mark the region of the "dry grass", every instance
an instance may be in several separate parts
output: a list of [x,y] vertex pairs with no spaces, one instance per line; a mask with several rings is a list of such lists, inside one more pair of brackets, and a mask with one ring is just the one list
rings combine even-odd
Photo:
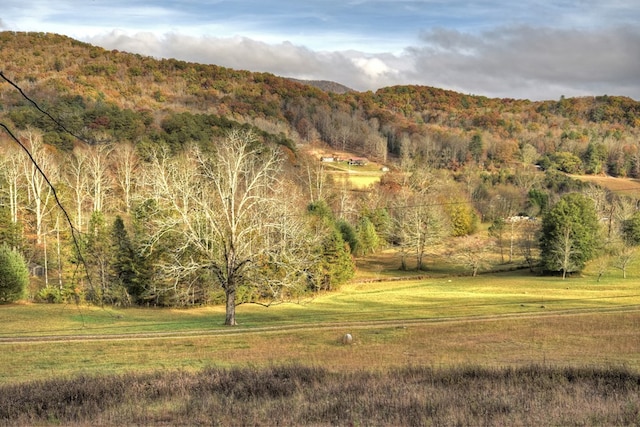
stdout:
[[[445,368],[464,366],[500,367],[537,365],[556,366],[626,367],[640,373],[640,337],[637,333],[640,326],[640,311],[537,315],[532,317],[470,318],[396,322],[317,326],[278,330],[244,330],[232,333],[166,338],[142,338],[61,342],[1,343],[0,383],[17,383],[45,378],[65,377],[71,378],[81,373],[106,374],[178,369],[197,370],[212,366],[267,366],[293,363],[327,369],[331,371],[375,370],[409,366],[429,366]],[[346,332],[354,336],[353,344],[345,347],[340,339]]]
[[594,183],[619,194],[626,194],[632,196],[637,197],[638,193],[640,190],[640,180],[631,178],[622,178],[609,176],[595,175],[570,175],[574,178],[586,182]]
[[339,425],[512,425],[637,425],[640,421],[640,376],[624,369],[552,368],[541,366],[495,369],[468,367],[449,369],[436,369],[429,367],[411,367],[374,371],[331,372],[321,368],[287,365],[267,368],[204,369],[198,372],[175,371],[102,377],[82,376],[68,380],[40,381],[25,385],[0,387],[0,423],[13,426],[52,424],[77,425]]
[[330,173],[336,183],[348,183],[350,188],[357,189],[365,189],[374,184],[378,183],[383,173],[378,171],[368,170],[370,171],[343,169],[335,169]]
[[[435,425],[632,425],[640,423],[639,389],[640,357],[640,295],[635,267],[625,281],[615,272],[598,281],[588,268],[583,277],[566,280],[532,275],[523,271],[472,277],[447,276],[448,263],[433,260],[427,272],[398,272],[394,252],[386,252],[359,263],[359,279],[381,279],[354,283],[301,304],[286,304],[272,307],[240,306],[237,314],[243,326],[233,329],[222,329],[222,307],[181,310],[128,309],[120,310],[54,305],[17,305],[0,307],[0,423],[7,425],[60,424],[68,425],[177,424],[330,425],[334,424]],[[340,339],[346,332],[354,335],[353,345],[344,345]],[[426,277],[392,281],[388,279],[405,274]],[[45,339],[54,335],[68,336],[53,340]],[[28,335],[37,341],[19,341]]]

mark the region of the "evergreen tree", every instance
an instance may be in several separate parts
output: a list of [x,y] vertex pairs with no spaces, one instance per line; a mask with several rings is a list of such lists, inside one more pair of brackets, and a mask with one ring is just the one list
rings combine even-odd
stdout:
[[364,215],[368,218],[373,225],[378,236],[378,240],[379,244],[385,244],[390,235],[392,228],[393,222],[388,210],[385,208],[378,208],[371,210],[366,210]]
[[538,189],[532,188],[528,193],[528,203],[531,216],[535,216],[547,210],[549,202],[549,197],[548,193]]
[[624,221],[622,225],[623,230],[623,236],[625,241],[630,245],[640,245],[640,212],[635,212],[629,219]]
[[321,250],[322,250],[321,258],[316,275],[314,280],[316,288],[320,290],[334,290],[352,278],[355,272],[355,266],[349,250],[348,245],[344,240],[339,230],[335,227],[330,227],[329,231],[322,244]]
[[375,252],[380,243],[380,240],[375,227],[371,220],[365,216],[360,219],[357,229],[359,245],[358,250],[358,255],[364,255]]
[[315,217],[327,219],[334,222],[334,217],[332,212],[330,208],[324,200],[318,200],[318,201],[310,203],[307,208],[307,212]]
[[89,291],[87,297],[90,301],[102,303],[109,302],[109,292],[110,284],[109,265],[111,261],[111,250],[108,229],[105,224],[104,214],[96,210],[92,215],[88,225],[88,232],[85,239],[84,246],[84,259],[90,281],[89,286]]
[[599,174],[603,172],[604,166],[607,156],[606,147],[602,143],[598,143],[590,142],[584,155],[584,159],[585,171],[590,174]]
[[0,303],[7,303],[17,301],[25,296],[26,288],[29,282],[29,272],[24,258],[17,252],[9,248],[5,243],[0,246]]
[[[318,233],[322,236],[321,243],[318,249],[318,256],[319,262],[308,270],[309,277],[313,290],[330,290],[335,289],[352,278],[355,272],[355,264],[352,257],[349,243],[343,238],[344,234],[336,222],[326,202],[319,201],[309,205],[307,210],[315,219],[315,227]],[[352,232],[355,237],[355,232],[349,224],[343,221],[342,223],[348,225],[345,229],[346,235]]]
[[111,271],[114,283],[123,286],[134,302],[139,302],[145,289],[140,282],[137,272],[138,258],[129,237],[123,221],[121,217],[117,216],[113,224],[111,232],[112,252],[113,256],[111,264]]
[[592,200],[579,193],[569,193],[564,196],[543,216],[542,225],[542,235],[540,243],[541,254],[543,266],[550,271],[562,271],[563,277],[568,273],[581,270],[587,261],[595,255],[597,249],[599,224],[595,207]]
[[351,224],[344,220],[341,220],[337,222],[337,227],[340,232],[342,236],[343,241],[347,243],[351,254],[355,254],[360,251],[360,247],[359,234],[354,228]]
[[8,209],[0,206],[0,244],[6,244],[11,248],[18,249],[21,245],[21,229],[19,223],[15,223],[11,221],[10,216]]
[[469,152],[476,163],[480,163],[481,158],[483,153],[483,144],[482,135],[479,133],[475,133],[472,137],[468,147]]

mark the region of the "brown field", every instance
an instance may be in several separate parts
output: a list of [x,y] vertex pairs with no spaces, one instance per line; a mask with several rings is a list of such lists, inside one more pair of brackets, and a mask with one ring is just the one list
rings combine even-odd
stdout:
[[199,372],[171,371],[97,377],[84,375],[70,380],[61,379],[42,381],[24,386],[0,387],[0,424],[15,426],[50,425],[86,426],[91,425],[246,425],[259,426],[292,425],[333,426],[342,425],[410,426],[436,425],[443,426],[531,426],[546,425],[571,426],[638,425],[640,421],[640,376],[623,369],[553,368],[534,366],[522,368],[490,369],[470,366],[444,370],[423,366],[408,366],[398,369],[370,371],[360,370],[336,373],[320,368],[292,365],[261,368],[205,369]]
[[583,181],[593,183],[601,186],[613,192],[620,194],[626,194],[636,196],[636,197],[640,195],[640,180],[631,178],[622,178],[598,175],[570,175],[574,178]]
[[[54,305],[16,305],[0,307],[0,415],[0,425],[259,425],[378,425],[385,426],[410,425],[640,425],[640,295],[638,285],[640,267],[633,265],[624,281],[619,271],[610,271],[598,281],[592,267],[567,280],[536,275],[524,270],[471,276],[444,256],[430,256],[426,271],[398,271],[399,257],[392,249],[358,261],[357,279],[336,292],[319,295],[313,300],[270,307],[247,305],[238,306],[239,328],[222,328],[223,307],[205,307],[186,310],[121,309]],[[341,339],[348,332],[354,337],[348,346]],[[513,266],[492,266],[492,271]]]

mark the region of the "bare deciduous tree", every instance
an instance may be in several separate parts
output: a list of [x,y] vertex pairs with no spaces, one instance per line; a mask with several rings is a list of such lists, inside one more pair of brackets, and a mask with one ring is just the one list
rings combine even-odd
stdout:
[[236,325],[235,309],[238,302],[238,291],[274,298],[281,297],[281,288],[296,281],[304,282],[304,275],[300,274],[308,260],[295,262],[311,255],[312,251],[305,250],[306,244],[302,224],[294,224],[296,217],[285,210],[290,205],[277,194],[281,161],[277,151],[257,142],[254,134],[242,131],[231,131],[224,141],[219,141],[214,156],[207,156],[194,147],[179,159],[170,159],[168,155],[157,154],[152,163],[153,167],[148,181],[162,215],[157,216],[153,226],[152,245],[162,239],[172,239],[171,263],[165,265],[166,271],[176,275],[207,271],[211,273],[225,292],[226,304],[225,325]]
[[124,206],[124,212],[129,213],[136,183],[136,173],[138,170],[140,161],[134,146],[129,143],[123,143],[118,145],[118,149],[113,152],[112,159],[113,174],[117,183],[122,196],[122,202]]
[[93,212],[103,212],[104,204],[107,195],[111,187],[111,178],[108,172],[108,158],[113,149],[110,145],[95,145],[89,147],[88,165],[89,175],[91,179],[91,193],[93,200]]
[[43,175],[36,167],[36,163],[42,171],[47,174],[50,181],[53,182],[56,171],[56,167],[53,157],[43,143],[41,134],[35,131],[27,130],[22,135],[27,139],[26,143],[29,148],[34,161],[33,162],[28,159],[24,159],[24,176],[27,183],[29,199],[29,209],[33,213],[35,220],[35,230],[37,243],[41,244],[45,230],[44,229],[44,223],[45,215],[50,212],[53,207],[52,201],[53,197],[52,189]]
[[451,257],[471,269],[473,278],[474,276],[475,278],[480,271],[488,262],[488,257],[490,253],[491,245],[487,245],[485,241],[473,236],[466,236],[461,238],[461,242],[459,250],[450,252]]
[[83,230],[84,222],[85,205],[90,196],[89,186],[87,149],[75,148],[69,159],[65,164],[66,173],[64,175],[67,184],[73,193],[73,198],[75,205],[75,225],[79,230]]
[[565,279],[567,273],[575,271],[577,267],[573,260],[573,255],[579,251],[574,246],[571,230],[571,226],[568,225],[562,229],[559,238],[554,242],[554,246],[552,249],[552,255],[562,272],[562,278]]
[[18,220],[19,198],[20,180],[22,176],[21,171],[21,154],[17,149],[11,146],[6,149],[0,163],[0,169],[3,177],[6,183],[6,188],[3,189],[7,194],[10,211],[10,216],[12,224],[17,224]]

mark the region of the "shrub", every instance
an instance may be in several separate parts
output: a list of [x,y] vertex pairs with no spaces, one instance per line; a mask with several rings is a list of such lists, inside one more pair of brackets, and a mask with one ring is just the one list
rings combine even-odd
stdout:
[[63,302],[63,298],[62,291],[55,287],[50,286],[46,286],[39,291],[35,298],[35,302],[54,303],[59,303]]
[[18,253],[14,251],[4,244],[0,248],[0,303],[7,303],[16,301],[24,297],[29,280],[29,272],[23,257]]

